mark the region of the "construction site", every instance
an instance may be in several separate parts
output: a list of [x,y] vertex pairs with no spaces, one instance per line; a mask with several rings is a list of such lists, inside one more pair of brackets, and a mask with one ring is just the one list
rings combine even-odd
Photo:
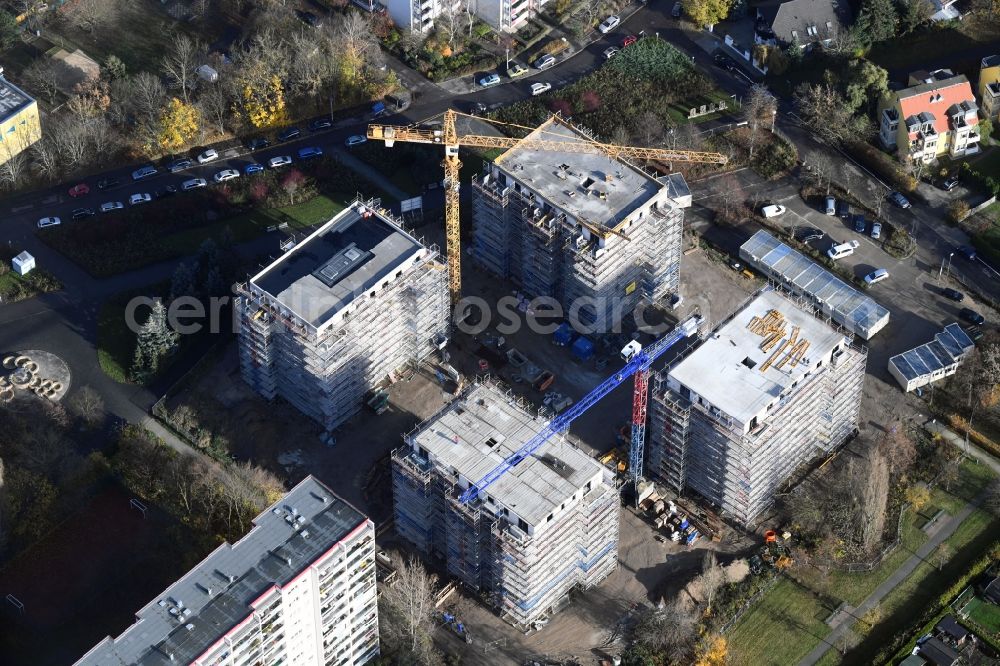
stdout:
[[857,429],[867,350],[852,344],[852,335],[776,291],[766,288],[722,322],[700,346],[675,361],[655,378],[651,395],[649,473],[677,494],[691,490],[734,521],[749,526],[771,504],[774,494],[799,466],[840,446]]
[[238,312],[241,371],[246,383],[269,401],[278,395],[330,431],[358,412],[373,390],[393,381],[404,367],[411,367],[446,345],[450,333],[447,273],[436,248],[422,243],[371,202],[355,202],[239,287]]
[[[558,151],[558,143],[591,142],[593,138],[555,115],[484,169],[484,173],[473,181],[473,258],[494,275],[508,279],[530,297],[554,297],[570,317],[604,332],[630,313],[640,301],[666,303],[678,294],[684,207],[691,206],[691,195],[683,176],[677,173],[657,178],[634,164],[616,159],[605,153],[583,154]],[[545,142],[546,148],[535,147],[536,142]]]
[[573,588],[590,588],[605,579],[618,566],[619,500],[612,473],[560,434],[550,438],[530,456],[505,471],[495,483],[469,501],[462,492],[502,464],[547,426],[548,414],[536,411],[496,382],[482,380],[468,387],[458,398],[404,437],[405,444],[392,454],[392,474],[396,532],[423,553],[441,560],[448,573],[485,598],[504,620],[522,630],[539,627],[560,608]]

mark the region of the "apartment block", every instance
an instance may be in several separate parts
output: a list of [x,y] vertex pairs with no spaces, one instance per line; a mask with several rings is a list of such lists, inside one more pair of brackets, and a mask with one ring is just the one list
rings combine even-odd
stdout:
[[2,68],[0,68],[0,163],[3,163],[25,150],[41,138],[42,132],[38,107],[36,101],[25,92],[2,77]]
[[311,475],[253,521],[253,529],[236,544],[225,543],[136,614],[136,622],[115,638],[107,637],[76,662],[76,666],[139,665],[250,666],[258,664],[297,666],[351,666],[367,663],[379,655],[373,523]]
[[616,568],[620,503],[611,472],[560,435],[553,436],[537,451],[514,466],[467,505],[457,501],[460,494],[500,464],[546,426],[547,419],[498,384],[483,382],[471,385],[458,398],[403,438],[406,443],[392,454],[392,474],[396,531],[424,554],[441,560],[449,573],[471,589],[480,593],[506,621],[524,630],[560,609],[572,588],[592,588]]
[[990,55],[982,59],[980,69],[977,92],[981,105],[981,110],[985,118],[996,119],[1000,113],[1000,55]]
[[910,160],[930,164],[943,154],[955,159],[979,152],[978,106],[970,84],[965,76],[955,76],[952,71],[942,69],[931,72],[917,72],[910,75],[908,89],[893,92],[880,102],[878,117],[880,142],[887,149],[896,151],[901,161]]
[[400,369],[420,361],[445,344],[449,333],[449,307],[446,268],[435,246],[425,246],[384,213],[369,203],[355,202],[241,286],[236,308],[239,318],[240,361],[243,379],[267,400],[280,396],[330,431],[359,411],[369,390],[392,381]]
[[750,525],[772,502],[774,494],[797,467],[840,446],[857,427],[867,350],[851,344],[851,336],[774,290],[764,290],[721,324],[700,346],[655,377],[650,400],[649,471],[676,492],[693,491],[742,524]]
[[[690,190],[680,174],[657,178],[628,163],[606,155],[533,149],[519,144],[484,167],[484,173],[473,181],[474,212],[472,249],[474,258],[492,273],[510,280],[531,297],[554,297],[561,305],[565,315],[596,332],[608,331],[640,303],[666,302],[678,293],[684,208],[691,205]],[[560,142],[592,141],[590,136],[554,115],[526,138]]]

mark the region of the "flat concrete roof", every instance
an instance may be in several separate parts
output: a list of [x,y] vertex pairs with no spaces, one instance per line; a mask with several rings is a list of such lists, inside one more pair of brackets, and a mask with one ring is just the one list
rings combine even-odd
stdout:
[[[670,370],[669,376],[741,423],[747,423],[800,379],[837,346],[845,344],[845,336],[774,291],[769,290],[761,293],[728,321],[724,323],[695,350]],[[754,317],[764,318],[770,310],[777,310],[785,319],[784,334],[768,352],[760,349],[765,338],[747,328]],[[791,337],[794,327],[799,327],[797,341],[808,341],[809,345],[800,363],[794,366],[788,361],[779,369],[777,363],[791,351],[793,345],[788,345],[769,367],[762,372],[765,362]]]
[[[647,202],[659,192],[663,185],[654,178],[625,162],[614,159],[605,154],[564,152],[526,148],[519,144],[502,154],[494,162],[510,176],[554,205],[581,221],[614,229],[618,227],[627,216]],[[525,140],[533,139],[566,142],[592,142],[590,137],[556,117],[552,117],[528,135]]]
[[[490,382],[474,385],[436,415],[424,423],[408,439],[411,446],[420,446],[430,454],[435,464],[458,472],[461,478],[475,483],[545,427],[548,420],[531,413],[521,406],[501,388]],[[480,497],[488,496],[533,526],[542,524],[546,518],[585,486],[587,482],[602,474],[602,467],[588,455],[570,444],[560,435],[554,435],[531,456],[523,460],[490,486]]]
[[357,201],[321,227],[251,279],[251,284],[267,294],[314,328],[320,328],[358,297],[391,276],[423,250],[421,243],[398,227],[395,223]]
[[115,639],[108,637],[76,662],[76,666],[108,666],[112,664],[137,664],[141,666],[172,666],[191,663],[253,612],[252,603],[275,585],[285,585],[333,546],[367,521],[367,517],[333,494],[331,490],[312,476],[308,476],[280,500],[253,520],[254,528],[236,544],[225,543],[136,614],[136,622]]
[[5,79],[0,76],[0,122],[16,114],[34,102],[34,100],[25,92]]

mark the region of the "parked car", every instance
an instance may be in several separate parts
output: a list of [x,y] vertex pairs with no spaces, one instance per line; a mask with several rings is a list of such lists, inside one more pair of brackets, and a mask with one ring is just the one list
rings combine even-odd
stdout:
[[603,51],[603,54],[606,59],[610,59],[618,53],[619,53],[619,49],[613,46],[609,47]]
[[555,65],[556,61],[555,57],[549,54],[546,54],[535,60],[534,65],[537,69],[542,70],[546,69]]
[[197,156],[197,162],[200,164],[205,164],[211,162],[219,158],[218,152],[214,149],[208,149],[203,152]]
[[181,189],[185,191],[206,187],[208,182],[203,178],[194,178],[184,181],[181,185]]
[[602,34],[607,34],[610,32],[620,24],[621,20],[617,15],[610,15],[603,21],[601,23],[598,28]]
[[172,161],[167,167],[170,173],[174,173],[190,168],[193,164],[192,160],[184,158]]
[[100,205],[99,211],[102,213],[109,213],[114,211],[124,209],[124,204],[119,201],[109,201],[111,202],[106,202]]
[[787,210],[784,206],[777,204],[771,204],[769,205],[765,205],[761,210],[761,214],[766,218],[770,218],[777,217],[783,214]]
[[718,66],[729,71],[733,71],[737,66],[735,61],[731,57],[717,50],[713,56],[713,62]]
[[311,27],[317,28],[322,27],[322,20],[314,13],[307,11],[296,11],[297,15],[303,22]]
[[134,181],[142,180],[153,176],[157,174],[157,170],[155,166],[151,165],[146,165],[132,172],[131,176]]
[[889,198],[892,202],[895,205],[902,209],[907,209],[911,207],[911,205],[907,198],[901,193],[897,191],[894,191],[889,194]]
[[270,141],[265,138],[254,138],[249,141],[247,145],[250,150],[254,151],[266,148],[270,146]]
[[479,116],[485,114],[487,111],[487,106],[481,102],[475,102],[470,104],[469,111],[470,115]]
[[986,320],[984,316],[976,311],[968,308],[962,308],[959,312],[959,317],[962,319],[978,326],[984,324]]
[[61,224],[61,219],[58,217],[52,216],[50,217],[46,217],[39,219],[37,224],[38,228],[44,228],[52,226],[56,226]]
[[287,156],[279,156],[273,157],[268,160],[268,166],[273,169],[288,165],[292,163],[292,157],[285,155]]
[[864,280],[867,286],[870,287],[888,278],[890,273],[885,269],[880,268],[865,276]]
[[536,82],[532,84],[530,89],[532,96],[536,96],[544,93],[552,89],[551,83],[545,82]]
[[964,299],[964,294],[961,292],[952,288],[946,287],[941,289],[940,294],[953,301],[958,302],[962,302]]
[[977,256],[975,248],[971,246],[965,245],[967,246],[961,246],[956,248],[956,252],[968,260],[973,261]]
[[147,193],[137,193],[129,196],[129,204],[132,206],[143,204],[152,201],[152,196]]
[[176,194],[178,190],[176,186],[172,185],[167,185],[161,190],[157,190],[154,194],[154,199],[160,199],[172,196]]
[[882,226],[881,223],[873,222],[872,225],[870,234],[872,238],[877,240],[880,239]]
[[516,78],[528,73],[529,69],[523,65],[519,63],[513,63],[507,70],[507,74],[511,79]]
[[94,216],[95,214],[94,210],[89,208],[78,208],[73,210],[71,216],[73,220],[78,220]]
[[631,45],[636,43],[638,39],[636,35],[629,35],[622,39],[621,45],[623,49]]
[[251,175],[259,173],[264,171],[263,165],[256,163],[250,163],[244,167],[244,175]]
[[98,181],[97,185],[99,189],[103,190],[118,186],[120,184],[120,180],[115,177],[107,177]]
[[74,198],[82,196],[86,196],[90,191],[89,186],[85,183],[79,183],[69,189],[69,196]]
[[307,160],[317,158],[322,156],[323,152],[321,148],[317,146],[307,146],[299,149],[297,155],[300,160]]
[[331,119],[327,118],[318,118],[310,122],[309,127],[310,132],[316,132],[331,128],[332,128],[333,124]]
[[949,192],[953,190],[958,186],[960,182],[958,176],[951,176],[944,179],[941,184],[942,189]]
[[290,127],[283,130],[276,135],[277,140],[280,142],[286,142],[300,137],[301,133],[300,129],[296,127]]
[[837,216],[843,219],[847,219],[850,215],[850,207],[849,203],[845,200],[837,200]]
[[216,183],[221,183],[230,180],[235,179],[239,177],[239,171],[232,169],[225,169],[214,174],[213,179]]
[[367,142],[367,139],[365,135],[353,135],[348,137],[345,141],[345,147],[351,147],[362,144]]
[[823,231],[817,228],[811,227],[802,227],[795,231],[795,237],[802,242],[809,242],[809,241],[822,239],[825,235]]
[[830,195],[825,198],[825,207],[824,211],[826,215],[832,216],[836,216],[836,199]]
[[676,19],[680,19],[682,15],[682,5],[680,1],[674,3],[672,8],[671,13],[672,18]]
[[863,214],[855,214],[853,217],[853,226],[855,231],[859,233],[864,233],[867,229],[867,222]]
[[500,83],[500,78],[499,74],[493,73],[482,77],[478,81],[478,85],[482,87],[490,87],[496,85]]
[[827,251],[827,255],[833,260],[837,260],[851,255],[860,245],[859,241],[854,240],[839,244],[835,244]]

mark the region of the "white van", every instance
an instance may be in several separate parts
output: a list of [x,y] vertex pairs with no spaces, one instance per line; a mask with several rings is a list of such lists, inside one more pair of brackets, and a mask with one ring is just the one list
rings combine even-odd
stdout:
[[833,260],[837,260],[852,255],[855,249],[859,248],[860,244],[857,240],[852,240],[841,244],[835,245],[828,250],[827,255]]

